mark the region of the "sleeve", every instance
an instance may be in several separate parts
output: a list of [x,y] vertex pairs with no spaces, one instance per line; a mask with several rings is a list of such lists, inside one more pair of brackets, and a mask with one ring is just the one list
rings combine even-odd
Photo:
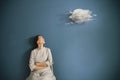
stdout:
[[35,66],[34,63],[35,62],[34,59],[34,55],[35,57],[34,51],[31,51],[31,53],[29,63],[30,70],[33,71]]
[[52,66],[53,62],[52,54],[50,49],[48,48],[47,52],[48,54],[48,61],[47,59],[46,63],[48,66]]

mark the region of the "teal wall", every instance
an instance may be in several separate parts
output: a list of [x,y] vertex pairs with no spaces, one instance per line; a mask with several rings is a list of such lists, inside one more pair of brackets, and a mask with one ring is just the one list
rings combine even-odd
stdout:
[[[51,48],[54,60],[54,70],[57,80],[120,80],[120,49],[119,51],[120,45],[119,46],[120,36],[120,16],[119,1],[115,0],[4,0],[0,2],[0,80],[24,80],[28,76],[30,71],[28,66],[28,62],[31,49],[33,49],[34,45],[34,37],[39,34],[44,36],[46,40],[45,46]],[[94,17],[95,21],[91,21],[84,24],[79,25],[77,24],[67,25],[64,23],[68,22],[67,16],[65,13],[76,8],[89,9],[98,16]]]

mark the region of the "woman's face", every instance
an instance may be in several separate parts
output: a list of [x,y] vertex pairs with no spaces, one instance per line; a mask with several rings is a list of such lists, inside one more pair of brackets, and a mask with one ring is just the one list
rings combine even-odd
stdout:
[[43,37],[42,36],[38,36],[37,44],[40,45],[40,44],[44,44],[45,42]]

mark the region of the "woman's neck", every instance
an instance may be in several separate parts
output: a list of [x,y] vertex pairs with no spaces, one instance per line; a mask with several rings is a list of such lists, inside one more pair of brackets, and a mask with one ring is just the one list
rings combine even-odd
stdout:
[[44,47],[43,44],[39,44],[41,45],[38,45],[38,49],[42,49]]

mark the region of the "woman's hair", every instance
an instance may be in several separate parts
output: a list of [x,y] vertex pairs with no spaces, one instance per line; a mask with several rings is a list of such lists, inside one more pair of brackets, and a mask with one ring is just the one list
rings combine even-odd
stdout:
[[39,38],[37,37],[41,35],[37,35],[34,37],[34,44],[36,49],[37,47],[37,43],[36,43],[38,39]]

